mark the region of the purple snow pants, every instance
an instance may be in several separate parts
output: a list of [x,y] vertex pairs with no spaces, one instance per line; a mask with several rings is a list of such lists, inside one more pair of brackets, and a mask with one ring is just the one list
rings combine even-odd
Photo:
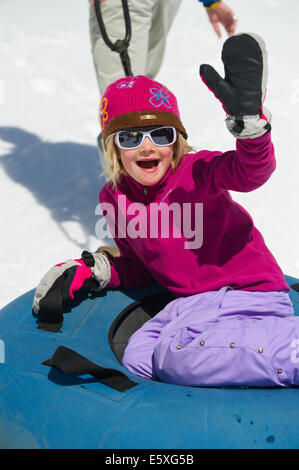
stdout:
[[160,312],[140,328],[130,339],[123,357],[123,366],[140,376],[170,383],[191,386],[221,386],[225,385],[270,386],[283,386],[299,385],[299,317],[295,317],[291,301],[286,291],[258,292],[234,290],[230,287],[224,287],[219,290],[177,299],[171,302]]

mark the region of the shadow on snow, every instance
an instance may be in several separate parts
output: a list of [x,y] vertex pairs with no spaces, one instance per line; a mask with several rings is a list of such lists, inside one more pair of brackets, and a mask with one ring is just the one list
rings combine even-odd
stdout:
[[[76,244],[82,249],[86,249],[90,237],[95,235],[95,226],[96,222],[95,209],[98,203],[98,195],[99,191],[105,183],[105,178],[101,176],[102,170],[97,148],[94,146],[69,142],[54,143],[41,140],[38,136],[19,128],[11,127],[0,127],[0,139],[13,145],[13,148],[0,158],[0,164],[11,179],[27,188],[34,196],[39,204],[47,208],[67,238]],[[71,234],[65,228],[63,224],[74,221],[81,225],[85,240],[81,243],[73,239]]]

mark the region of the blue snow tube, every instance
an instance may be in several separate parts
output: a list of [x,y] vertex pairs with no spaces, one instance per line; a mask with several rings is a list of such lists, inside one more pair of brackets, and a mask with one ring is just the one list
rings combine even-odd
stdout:
[[[28,292],[4,308],[0,314],[0,448],[7,449],[196,449],[283,449],[299,448],[299,388],[184,387],[144,379],[130,373],[123,368],[120,361],[128,338],[132,332],[161,309],[170,300],[168,294],[158,284],[143,288],[110,291],[94,299],[89,298],[64,316],[63,323],[59,331],[53,332],[40,328],[31,310],[34,291]],[[44,362],[62,350],[70,353],[79,368],[86,362],[81,356],[87,358],[96,369],[96,363],[108,370],[107,381],[98,379],[91,375],[71,375]],[[287,283],[291,286],[290,295],[297,316],[299,314],[299,279],[286,276]]]

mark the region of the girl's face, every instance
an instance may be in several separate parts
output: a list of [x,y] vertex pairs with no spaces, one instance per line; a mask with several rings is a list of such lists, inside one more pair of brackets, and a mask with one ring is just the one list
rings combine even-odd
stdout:
[[120,155],[120,159],[126,172],[138,182],[145,186],[153,186],[161,180],[167,172],[171,164],[174,152],[173,148],[173,144],[168,146],[157,146],[146,136],[143,142],[137,149],[119,149]]

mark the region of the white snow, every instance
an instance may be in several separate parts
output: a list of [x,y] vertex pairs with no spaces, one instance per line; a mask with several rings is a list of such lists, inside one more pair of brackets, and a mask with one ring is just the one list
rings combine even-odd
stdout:
[[[79,257],[83,249],[94,250],[108,240],[98,240],[95,235],[97,195],[105,180],[99,177],[101,171],[96,145],[96,138],[99,131],[98,116],[99,96],[90,49],[88,25],[88,0],[54,0],[50,2],[9,0],[0,2],[0,173],[1,189],[0,208],[1,220],[0,243],[0,308],[18,296],[35,287],[42,276],[52,265],[70,258]],[[233,193],[233,197],[249,211],[271,250],[285,273],[297,277],[299,273],[298,228],[298,183],[299,71],[298,42],[299,2],[292,2],[291,10],[280,0],[226,0],[239,19],[237,32],[254,32],[262,35],[266,42],[269,55],[269,78],[266,105],[273,114],[273,139],[276,148],[277,168],[270,180],[261,188],[251,193]],[[225,127],[223,109],[199,79],[198,68],[201,63],[209,63],[223,73],[220,57],[225,34],[220,41],[211,28],[203,8],[196,0],[184,0],[170,34],[163,66],[157,79],[166,84],[178,97],[183,122],[189,133],[189,142],[199,148],[226,150],[234,148],[234,140]]]

